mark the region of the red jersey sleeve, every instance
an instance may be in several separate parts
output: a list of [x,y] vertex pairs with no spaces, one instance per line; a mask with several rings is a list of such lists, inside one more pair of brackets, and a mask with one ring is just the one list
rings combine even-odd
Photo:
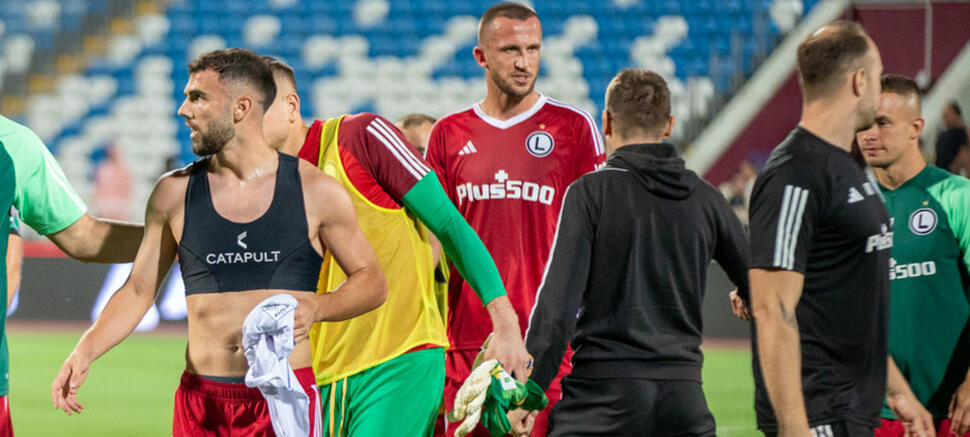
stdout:
[[444,183],[445,169],[444,157],[445,153],[446,140],[442,123],[439,122],[434,124],[429,135],[429,142],[425,151],[425,158],[432,170],[436,172],[440,180]]
[[[403,204],[402,198],[414,185],[430,172],[429,166],[395,126],[384,118],[370,113],[363,113],[344,117],[338,134],[341,138],[340,145],[351,153],[367,173],[397,202]],[[355,136],[352,140],[344,135]]]
[[606,157],[605,152],[605,145],[598,129],[591,116],[583,112],[582,115],[582,123],[577,133],[576,143],[578,154],[576,173],[575,177],[577,178],[585,174],[600,168],[604,165]]

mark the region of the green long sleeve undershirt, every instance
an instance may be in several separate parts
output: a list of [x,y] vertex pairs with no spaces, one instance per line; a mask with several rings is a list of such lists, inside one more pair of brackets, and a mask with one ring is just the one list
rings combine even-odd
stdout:
[[450,201],[443,189],[435,173],[431,171],[406,193],[402,199],[406,207],[420,219],[440,241],[445,252],[460,274],[476,293],[485,306],[497,297],[506,295],[505,289],[495,263],[479,237]]

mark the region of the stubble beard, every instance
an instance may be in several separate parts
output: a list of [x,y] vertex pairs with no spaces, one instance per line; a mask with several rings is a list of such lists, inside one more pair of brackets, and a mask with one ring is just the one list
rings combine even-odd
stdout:
[[511,80],[501,76],[497,73],[491,73],[492,80],[503,93],[509,96],[517,99],[521,99],[531,94],[534,90],[536,80],[538,76],[534,76],[528,87],[524,90],[516,87]]
[[198,141],[194,144],[193,151],[197,156],[204,157],[218,153],[225,147],[228,142],[234,138],[235,132],[232,123],[227,121],[218,121],[213,123],[211,131],[207,133],[200,132]]

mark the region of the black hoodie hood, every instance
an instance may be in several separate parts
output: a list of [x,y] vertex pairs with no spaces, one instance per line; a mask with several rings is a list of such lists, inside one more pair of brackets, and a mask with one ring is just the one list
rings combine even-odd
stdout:
[[608,165],[630,171],[644,187],[656,195],[677,200],[686,199],[694,188],[699,182],[699,178],[693,171],[686,169],[683,159],[677,156],[675,147],[666,143],[656,143],[652,144],[634,144],[621,147],[612,154],[608,161]]

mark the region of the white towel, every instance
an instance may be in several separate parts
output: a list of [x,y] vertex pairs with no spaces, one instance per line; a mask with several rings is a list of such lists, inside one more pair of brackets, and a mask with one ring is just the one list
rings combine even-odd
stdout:
[[255,307],[247,316],[243,325],[243,341],[244,353],[249,365],[245,378],[246,385],[250,387],[258,387],[267,402],[273,428],[278,437],[310,436],[309,397],[301,385],[289,364],[288,359],[294,347],[293,329],[294,323],[294,312],[299,302],[293,297],[285,293],[268,298]]

